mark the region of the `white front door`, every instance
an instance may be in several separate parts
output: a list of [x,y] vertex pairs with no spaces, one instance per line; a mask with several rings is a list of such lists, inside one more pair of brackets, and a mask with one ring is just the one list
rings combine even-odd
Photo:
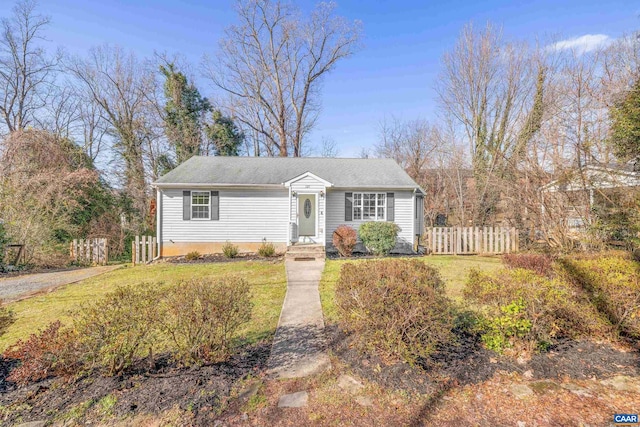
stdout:
[[310,236],[308,237],[316,236],[316,194],[300,194],[298,197],[298,235],[301,236]]

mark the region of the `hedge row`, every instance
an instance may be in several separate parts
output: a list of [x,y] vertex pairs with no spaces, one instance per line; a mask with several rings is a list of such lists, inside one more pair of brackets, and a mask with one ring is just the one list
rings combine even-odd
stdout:
[[119,374],[138,360],[147,359],[149,366],[154,365],[154,352],[172,347],[174,359],[185,365],[203,364],[220,361],[229,357],[233,351],[232,340],[240,325],[250,320],[252,305],[249,285],[245,280],[234,276],[226,276],[215,279],[194,279],[172,286],[159,287],[155,284],[145,284],[118,288],[100,300],[83,306],[75,313],[73,324],[65,328],[57,321],[39,334],[35,334],[25,341],[21,341],[4,353],[4,358],[17,359],[19,363],[7,379],[17,383],[26,383],[51,376],[70,375],[96,369],[107,375]]

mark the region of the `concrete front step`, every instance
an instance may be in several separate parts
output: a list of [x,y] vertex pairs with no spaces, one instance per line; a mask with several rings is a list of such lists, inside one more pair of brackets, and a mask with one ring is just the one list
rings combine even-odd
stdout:
[[325,247],[321,245],[294,245],[289,247],[285,255],[285,259],[325,259]]
[[308,253],[324,253],[325,251],[325,247],[321,245],[293,245],[288,247],[287,252]]
[[300,261],[318,261],[323,260],[326,258],[324,254],[286,254],[285,256],[285,260]]

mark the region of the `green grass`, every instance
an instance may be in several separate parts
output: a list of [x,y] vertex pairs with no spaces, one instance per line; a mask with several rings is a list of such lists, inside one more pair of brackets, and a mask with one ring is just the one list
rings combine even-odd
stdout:
[[16,321],[0,339],[0,353],[19,340],[27,338],[31,334],[43,329],[53,321],[60,320],[64,325],[69,323],[74,310],[84,303],[98,299],[119,286],[145,283],[170,284],[196,277],[216,276],[228,273],[238,274],[248,281],[252,289],[254,307],[252,320],[241,328],[239,335],[244,337],[248,342],[255,342],[274,333],[276,328],[286,290],[286,276],[283,263],[275,263],[259,261],[207,264],[173,264],[165,263],[148,266],[126,267],[89,279],[63,287],[51,293],[8,304],[8,307],[16,314]]
[[[455,300],[461,300],[463,286],[471,269],[479,269],[485,271],[490,271],[500,268],[502,265],[499,257],[463,256],[430,256],[422,258],[424,262],[438,268],[446,284],[446,292],[449,297]],[[362,262],[362,260],[327,260],[320,284],[320,296],[324,314],[325,321],[332,322],[337,320],[337,314],[334,301],[335,287],[338,279],[341,266],[347,262]]]

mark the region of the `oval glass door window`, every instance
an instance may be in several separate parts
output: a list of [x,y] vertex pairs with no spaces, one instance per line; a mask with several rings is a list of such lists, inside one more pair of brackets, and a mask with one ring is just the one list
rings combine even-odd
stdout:
[[310,199],[306,199],[304,203],[304,212],[305,218],[309,218],[311,213],[311,204]]

